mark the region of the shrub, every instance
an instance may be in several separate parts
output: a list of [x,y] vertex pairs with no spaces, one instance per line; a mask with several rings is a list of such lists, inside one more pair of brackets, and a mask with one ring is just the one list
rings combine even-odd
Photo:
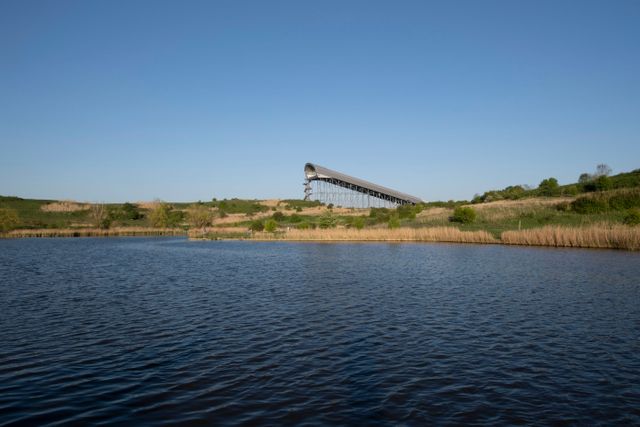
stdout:
[[310,228],[310,224],[307,222],[301,222],[303,223],[299,223],[296,227],[298,229],[305,230],[303,229],[308,229]]
[[149,219],[151,223],[154,227],[164,228],[169,227],[171,220],[170,215],[172,208],[169,204],[162,202],[158,202],[151,210],[149,214]]
[[613,194],[609,198],[609,205],[611,209],[616,210],[625,210],[633,208],[640,208],[640,190],[636,189],[634,190],[622,190]]
[[272,219],[278,222],[284,220],[285,216],[282,212],[278,211],[272,215]]
[[416,215],[416,211],[413,205],[402,205],[397,207],[396,211],[399,218],[404,219],[415,219]]
[[123,204],[121,209],[123,213],[124,219],[135,220],[141,219],[143,216],[136,205],[127,202]]
[[298,223],[302,221],[302,217],[301,216],[296,214],[292,214],[288,219],[289,222],[292,223]]
[[388,221],[388,228],[392,229],[399,228],[400,226],[400,220],[398,216],[396,215],[394,215],[390,217]]
[[0,208],[0,232],[7,232],[17,228],[20,223],[19,217],[16,211],[12,209],[4,208]]
[[597,178],[594,183],[596,191],[604,191],[609,190],[613,188],[613,184],[611,178],[605,175],[602,175]]
[[208,207],[198,204],[194,204],[189,207],[187,212],[189,224],[194,227],[201,228],[211,225],[212,220],[212,216],[211,212]]
[[108,229],[110,227],[112,220],[109,214],[108,208],[103,204],[92,204],[90,210],[90,216],[93,223],[96,228],[104,229]]
[[640,224],[640,209],[632,209],[628,211],[623,220],[624,223],[631,226],[635,226]]
[[453,216],[449,219],[453,222],[457,222],[467,224],[474,222],[476,218],[476,213],[474,209],[470,207],[458,207],[454,209]]
[[574,196],[578,194],[579,194],[579,190],[578,186],[574,185],[569,185],[562,189],[562,194],[568,196]]
[[276,231],[278,226],[277,222],[273,219],[268,219],[264,225],[264,231],[272,233]]
[[365,222],[365,218],[363,217],[357,217],[353,219],[353,225],[356,229],[360,230],[364,228]]
[[263,231],[265,227],[264,223],[260,220],[254,220],[250,225],[250,230],[253,231],[259,232]]
[[322,215],[319,222],[319,227],[322,229],[334,228],[335,227],[337,223],[337,219],[330,214],[332,213],[328,213],[323,215]]
[[542,180],[538,188],[539,194],[543,196],[556,196],[560,194],[560,191],[557,179],[552,177]]
[[576,212],[582,214],[588,214],[605,212],[609,207],[606,199],[603,197],[584,196],[574,200],[571,204],[571,209]]

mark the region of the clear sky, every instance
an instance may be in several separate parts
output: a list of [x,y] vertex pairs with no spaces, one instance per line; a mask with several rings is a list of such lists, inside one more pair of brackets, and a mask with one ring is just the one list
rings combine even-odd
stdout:
[[564,1],[296,1],[63,1],[0,0],[0,194],[26,197],[76,199],[85,201],[192,200],[218,198],[302,198],[303,164],[310,161],[427,199],[470,199],[474,194],[515,184],[535,184],[552,175],[564,184],[606,162],[617,172],[640,168],[640,0]]

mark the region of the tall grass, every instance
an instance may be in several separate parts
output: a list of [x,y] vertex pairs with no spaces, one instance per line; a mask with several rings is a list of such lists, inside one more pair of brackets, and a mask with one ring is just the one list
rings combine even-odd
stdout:
[[267,240],[279,239],[301,241],[411,241],[434,242],[479,243],[499,243],[490,233],[483,231],[461,231],[454,227],[432,227],[430,228],[407,228],[385,229],[308,229],[304,230],[293,229],[280,233],[255,233],[254,239]]
[[632,250],[640,250],[640,227],[633,227],[618,225],[601,224],[585,227],[570,227],[552,226],[516,231],[506,231],[502,233],[501,238],[503,244],[566,247],[599,248],[608,248]]
[[50,229],[24,229],[14,230],[4,234],[0,234],[0,237],[15,238],[40,237],[93,237],[122,236],[162,236],[185,235],[184,230],[175,228],[160,228],[138,227],[118,227],[109,229],[85,228],[74,229],[72,228]]

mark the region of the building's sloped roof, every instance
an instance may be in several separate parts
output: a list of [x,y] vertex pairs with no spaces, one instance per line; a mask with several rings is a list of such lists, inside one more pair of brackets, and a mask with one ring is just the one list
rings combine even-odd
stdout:
[[355,185],[390,196],[413,203],[419,203],[423,201],[422,199],[382,186],[332,170],[316,164],[308,163],[305,166],[305,172],[306,178],[310,180],[335,179],[351,184]]

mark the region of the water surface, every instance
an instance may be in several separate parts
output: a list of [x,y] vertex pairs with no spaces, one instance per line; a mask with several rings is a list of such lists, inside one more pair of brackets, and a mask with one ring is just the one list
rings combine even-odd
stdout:
[[440,424],[640,424],[640,254],[629,252],[438,244],[327,244],[260,242],[189,242],[179,238],[2,239],[0,248],[0,424],[112,423],[293,424],[409,425]]

